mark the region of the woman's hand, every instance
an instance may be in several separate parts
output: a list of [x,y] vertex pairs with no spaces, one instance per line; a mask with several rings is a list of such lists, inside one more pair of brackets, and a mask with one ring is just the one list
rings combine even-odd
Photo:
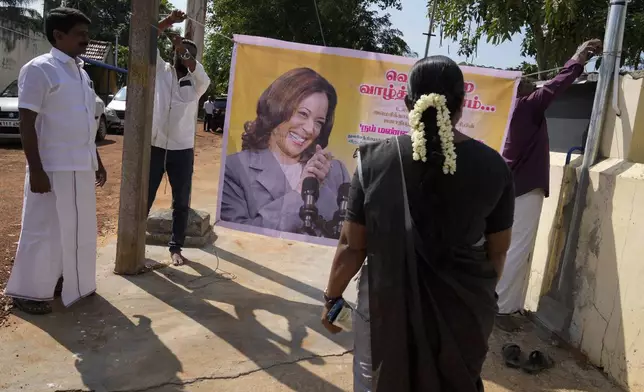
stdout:
[[328,314],[330,310],[330,307],[326,306],[325,306],[322,314],[322,318],[321,321],[323,325],[329,332],[333,334],[337,334],[341,332],[343,330],[339,327],[334,325],[328,321]]
[[313,177],[317,178],[319,182],[323,182],[328,175],[330,171],[333,158],[332,154],[318,145],[316,147],[316,152],[313,156],[307,163],[304,167],[301,180],[303,181],[304,179],[309,177]]

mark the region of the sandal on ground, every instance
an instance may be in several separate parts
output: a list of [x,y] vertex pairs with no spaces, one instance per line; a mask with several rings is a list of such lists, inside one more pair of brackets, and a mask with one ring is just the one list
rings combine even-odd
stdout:
[[14,298],[13,301],[14,306],[20,310],[26,313],[34,315],[45,315],[51,313],[52,309],[49,303],[40,301],[27,300]]
[[542,351],[534,350],[529,356],[526,362],[522,366],[523,371],[529,374],[537,374],[554,366],[554,361],[548,355],[541,352]]
[[502,354],[506,367],[517,369],[522,368],[521,353],[521,349],[517,344],[510,343],[503,346],[502,350]]

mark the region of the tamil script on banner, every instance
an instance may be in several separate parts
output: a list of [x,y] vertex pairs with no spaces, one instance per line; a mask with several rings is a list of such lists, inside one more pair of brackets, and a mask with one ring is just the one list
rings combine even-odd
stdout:
[[[217,220],[221,226],[244,231],[327,245],[335,245],[344,219],[349,184],[356,165],[354,153],[358,145],[409,133],[408,112],[404,102],[407,92],[408,72],[418,59],[343,49],[299,44],[257,37],[236,35],[232,59],[220,178]],[[503,147],[521,73],[474,67],[462,67],[466,82],[466,98],[463,116],[456,128],[499,151]]]

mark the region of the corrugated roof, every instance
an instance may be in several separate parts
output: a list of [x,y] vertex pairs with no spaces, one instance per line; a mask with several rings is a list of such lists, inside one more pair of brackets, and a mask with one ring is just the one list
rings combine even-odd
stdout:
[[[585,73],[583,74],[573,82],[573,85],[581,84],[585,84],[591,82],[591,83],[595,83],[598,81],[599,73],[595,72],[590,72],[592,73]],[[551,80],[547,80],[545,81],[537,81],[536,83],[536,87],[539,88],[544,87],[542,86],[550,81]]]
[[87,53],[83,56],[91,60],[103,62],[106,62],[108,56],[111,50],[111,43],[102,41],[91,40],[87,48],[86,52]]

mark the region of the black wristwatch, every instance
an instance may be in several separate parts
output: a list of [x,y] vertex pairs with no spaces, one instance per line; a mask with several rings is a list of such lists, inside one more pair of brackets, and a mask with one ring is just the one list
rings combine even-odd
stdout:
[[330,297],[326,294],[326,290],[323,295],[324,297],[325,305],[329,307],[331,307],[337,302],[342,299],[342,296],[336,297]]

